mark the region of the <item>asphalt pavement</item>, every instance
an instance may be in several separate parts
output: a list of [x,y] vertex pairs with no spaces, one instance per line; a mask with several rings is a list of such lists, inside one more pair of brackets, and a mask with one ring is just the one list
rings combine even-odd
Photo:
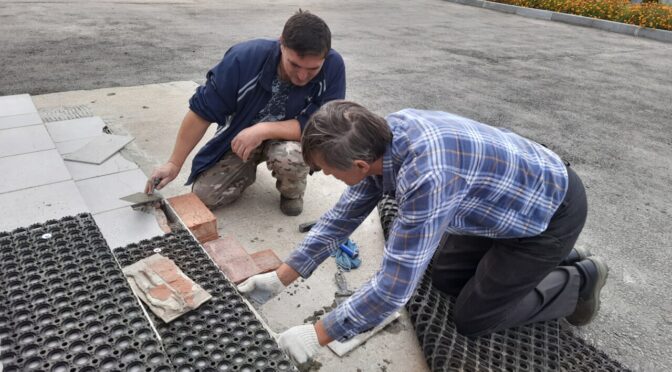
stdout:
[[[587,186],[590,216],[579,243],[606,259],[612,270],[604,292],[601,315],[581,332],[589,341],[634,370],[659,371],[672,370],[672,272],[668,268],[672,258],[670,219],[672,212],[672,64],[672,45],[598,30],[520,17],[436,0],[402,1],[320,1],[307,2],[283,0],[243,1],[3,1],[0,10],[0,95],[25,93],[40,94],[190,80],[200,82],[231,44],[255,37],[278,37],[285,20],[298,8],[308,9],[325,19],[333,31],[333,45],[346,59],[348,96],[383,115],[407,107],[449,111],[493,125],[506,127],[548,146],[570,162]],[[171,147],[173,138],[166,138],[165,147]]]

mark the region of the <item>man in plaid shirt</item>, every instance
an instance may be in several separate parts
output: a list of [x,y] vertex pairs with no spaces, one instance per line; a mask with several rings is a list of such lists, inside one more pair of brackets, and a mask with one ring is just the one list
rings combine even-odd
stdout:
[[393,195],[399,207],[399,213],[390,230],[380,270],[351,297],[317,323],[290,328],[279,337],[279,344],[298,362],[304,362],[330,340],[344,340],[375,326],[406,303],[433,257],[433,283],[438,289],[456,297],[454,319],[459,332],[468,336],[476,336],[523,324],[565,317],[573,325],[585,325],[594,318],[599,308],[599,295],[609,272],[603,260],[573,248],[586,220],[587,208],[585,191],[580,179],[557,155],[545,147],[506,130],[492,127],[450,113],[407,109],[382,118],[353,102],[335,101],[324,106],[309,120],[302,137],[302,151],[307,164],[315,170],[320,169],[350,186],[332,209],[325,213],[306,238],[276,272],[255,276],[240,285],[241,292],[276,294],[299,276],[308,277],[355,229],[370,213],[384,194]]

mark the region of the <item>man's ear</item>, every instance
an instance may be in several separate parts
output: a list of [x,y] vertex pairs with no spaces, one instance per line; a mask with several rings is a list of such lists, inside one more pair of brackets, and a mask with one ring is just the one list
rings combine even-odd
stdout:
[[370,170],[371,167],[369,163],[363,160],[354,160],[353,162],[354,168],[355,168],[362,174],[368,174]]

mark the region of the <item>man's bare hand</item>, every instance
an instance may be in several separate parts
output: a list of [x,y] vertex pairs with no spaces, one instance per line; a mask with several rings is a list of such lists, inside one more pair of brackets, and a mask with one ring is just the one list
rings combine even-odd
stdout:
[[263,127],[261,123],[245,129],[238,133],[238,135],[231,141],[231,150],[244,161],[247,161],[252,151],[258,147],[264,141],[263,132]]
[[[145,193],[150,194],[152,193],[154,189],[160,190],[164,187],[170,182],[176,178],[179,173],[180,169],[178,166],[171,162],[169,162],[160,166],[153,171],[151,177],[147,181],[145,189]],[[160,179],[159,183],[154,186],[155,179]]]

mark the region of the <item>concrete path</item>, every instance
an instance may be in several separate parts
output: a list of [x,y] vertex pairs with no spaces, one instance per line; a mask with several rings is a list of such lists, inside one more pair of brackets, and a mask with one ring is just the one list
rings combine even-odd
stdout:
[[[321,0],[302,6],[323,17],[333,29],[334,45],[345,57],[348,75],[348,96],[383,114],[406,107],[447,110],[491,124],[507,127],[547,145],[572,163],[587,185],[591,206],[587,228],[578,243],[607,258],[612,270],[603,298],[602,314],[583,333],[593,343],[635,370],[672,370],[672,299],[671,282],[672,234],[669,227],[672,204],[669,189],[672,182],[672,45],[607,32],[536,20],[434,0],[373,2],[364,0],[337,2]],[[258,36],[275,37],[298,3],[287,0],[234,1],[134,2],[5,2],[0,10],[0,95],[23,93],[35,94],[185,80],[199,81],[231,43]],[[136,88],[95,91],[100,100],[62,100],[57,106],[91,105],[96,115],[113,119],[112,128],[136,136],[136,161],[146,173],[153,165],[166,159],[194,84],[174,83],[174,89]],[[300,237],[292,227],[327,208],[332,199],[320,195],[337,193],[340,185],[328,180],[311,182],[308,200],[316,210],[294,220],[280,217],[273,183],[265,170],[259,170],[260,180],[239,203],[218,213],[223,228],[233,230],[257,249],[271,247],[287,253]],[[315,282],[331,285],[328,271],[318,274],[263,311],[272,327],[285,328],[305,319],[304,306],[329,306],[332,288],[318,293]],[[405,371],[402,361],[419,359],[409,331],[405,329],[403,342],[391,336],[390,349],[368,346],[352,356],[354,362],[328,361],[346,369]],[[355,237],[373,252],[353,281],[360,284],[374,269],[381,247],[367,234]],[[398,358],[390,366],[381,354],[371,355],[372,349]],[[122,103],[106,94],[117,91],[127,95]],[[374,215],[366,223],[376,224]]]

